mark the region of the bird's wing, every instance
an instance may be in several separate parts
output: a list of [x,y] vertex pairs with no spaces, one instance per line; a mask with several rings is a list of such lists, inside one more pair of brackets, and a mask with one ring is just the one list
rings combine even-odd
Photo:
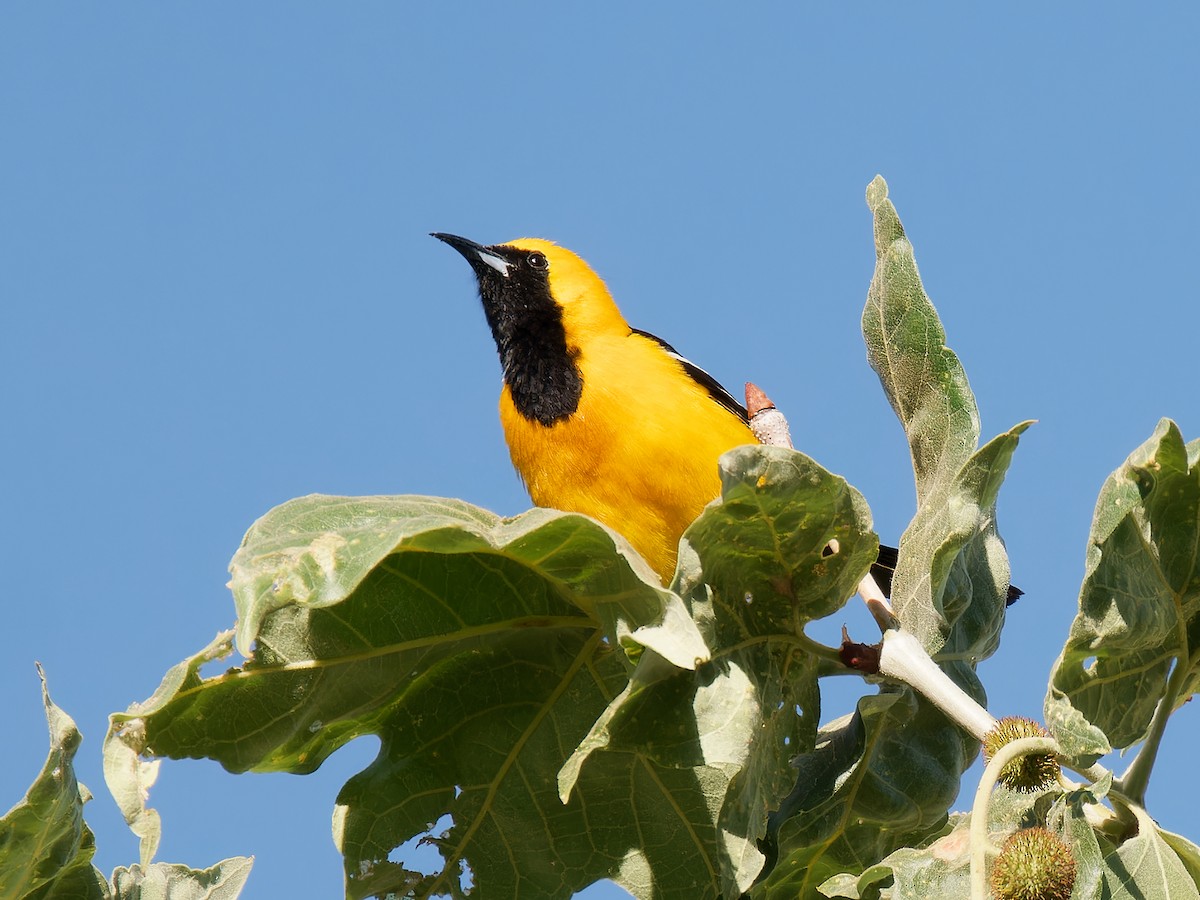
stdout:
[[747,411],[713,376],[681,355],[668,343],[655,335],[633,327],[630,332],[652,340],[681,364],[687,374],[698,384],[706,390],[714,401],[744,422],[748,421]]
[[[877,560],[871,567],[871,573],[880,588],[887,597],[891,596],[892,581],[895,569],[898,564],[898,549],[880,544]],[[1011,606],[1025,593],[1019,588],[1009,584],[1006,599],[1006,606]]]

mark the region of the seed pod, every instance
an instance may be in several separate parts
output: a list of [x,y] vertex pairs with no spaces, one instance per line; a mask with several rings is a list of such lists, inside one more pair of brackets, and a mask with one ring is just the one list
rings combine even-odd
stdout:
[[1041,827],[1036,827],[1016,832],[1007,839],[992,867],[991,879],[992,890],[999,900],[1069,900],[1076,877],[1076,863],[1068,846],[1055,834]]
[[[1024,792],[1034,792],[1043,790],[1055,782],[1060,772],[1059,764],[1053,754],[1027,754],[1011,762],[1002,769],[998,777],[1001,784],[1012,790]],[[989,761],[1004,746],[1014,740],[1030,737],[1048,737],[1048,732],[1036,721],[1023,717],[1014,716],[1001,719],[985,737],[983,743],[985,761]]]

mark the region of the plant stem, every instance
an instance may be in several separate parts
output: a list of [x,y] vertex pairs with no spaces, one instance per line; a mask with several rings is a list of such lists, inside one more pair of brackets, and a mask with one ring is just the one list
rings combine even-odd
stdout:
[[900,629],[890,629],[884,633],[880,654],[879,672],[887,677],[904,682],[919,692],[950,718],[978,740],[982,741],[988,732],[997,726],[997,720],[956,684],[945,673],[931,658],[914,636]]
[[807,653],[817,658],[820,665],[828,665],[831,669],[836,668],[845,669],[844,663],[842,664],[838,649],[819,642],[811,638],[802,631],[790,637],[791,641]]
[[860,582],[858,590],[868,609],[883,633],[900,627],[899,621],[895,616],[890,602],[869,572]]
[[1177,604],[1176,627],[1179,651],[1175,656],[1174,667],[1163,695],[1153,716],[1144,742],[1126,770],[1115,782],[1115,788],[1139,807],[1144,807],[1145,796],[1151,772],[1170,716],[1174,711],[1176,702],[1193,668],[1190,653],[1188,629],[1182,611]]
[[1188,670],[1177,658],[1175,668],[1169,680],[1165,691],[1152,718],[1145,740],[1126,770],[1114,783],[1114,787],[1137,806],[1144,807],[1145,796],[1151,772],[1170,716],[1173,711],[1183,680],[1188,676]]
[[1060,749],[1056,741],[1048,737],[1030,737],[1016,740],[1004,745],[992,758],[985,769],[976,792],[972,808],[969,834],[970,848],[970,872],[971,900],[988,900],[988,891],[986,864],[989,845],[988,834],[988,807],[993,789],[1002,769],[1017,757],[1034,754],[1058,754]]

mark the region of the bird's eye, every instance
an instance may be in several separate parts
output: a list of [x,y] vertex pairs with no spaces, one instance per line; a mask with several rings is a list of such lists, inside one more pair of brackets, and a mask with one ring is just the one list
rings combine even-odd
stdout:
[[534,252],[527,257],[529,265],[536,270],[544,270],[548,269],[548,261],[544,254],[538,252]]

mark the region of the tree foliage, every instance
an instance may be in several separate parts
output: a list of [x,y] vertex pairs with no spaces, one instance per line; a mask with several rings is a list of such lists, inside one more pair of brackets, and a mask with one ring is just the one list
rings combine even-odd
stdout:
[[0,820],[0,899],[11,900],[231,900],[238,895],[250,871],[250,858],[229,858],[203,871],[161,862],[118,867],[109,880],[91,863],[95,848],[94,835],[83,819],[83,806],[92,798],[89,790],[76,779],[73,761],[82,738],[73,720],[52,701],[39,666],[45,710],[50,732],[50,750],[45,764],[23,799]]
[[[837,650],[810,639],[804,627],[848,603],[878,553],[869,508],[858,491],[800,452],[766,445],[738,448],[721,458],[722,494],[684,534],[676,576],[666,588],[620,535],[580,515],[537,509],[507,520],[460,501],[425,497],[302,497],[270,511],[251,527],[231,564],[237,626],[170,670],[152,697],[112,716],[105,752],[108,784],[142,843],[141,873],[153,871],[160,826],[146,798],[161,758],[212,758],[232,771],[311,772],[344,743],[366,733],[380,737],[379,756],[343,786],[336,800],[333,834],[344,859],[347,896],[565,897],[600,879],[611,878],[639,898],[970,897],[979,833],[993,847],[1017,829],[1038,823],[1067,842],[1077,866],[1073,897],[1200,897],[1200,848],[1157,827],[1144,808],[1145,785],[1171,713],[1194,693],[1200,673],[1200,442],[1187,443],[1166,420],[1106,483],[1097,506],[1078,615],[1051,675],[1045,715],[1062,761],[1085,777],[1026,794],[985,790],[971,814],[949,812],[980,745],[913,685],[868,677],[856,708],[831,714],[821,708],[822,679],[847,673]],[[902,539],[893,589],[895,615],[968,697],[985,701],[975,666],[999,646],[1010,567],[996,524],[997,495],[1026,422],[980,444],[979,414],[966,375],[921,284],[914,254],[881,178],[868,187],[877,261],[862,320],[869,358],[907,435],[916,481],[918,508]],[[96,886],[87,896],[125,896],[91,869],[82,790],[60,777],[49,792],[46,773],[67,771],[78,732],[48,700],[53,752],[41,779],[4,821],[9,858]],[[424,870],[394,852],[417,838],[438,848],[441,865]],[[1141,745],[1120,776],[1094,765],[1100,755]],[[201,667],[236,651],[243,661],[220,675],[204,676]],[[221,876],[235,893],[245,861],[225,861]],[[59,896],[30,889],[0,890],[0,897]]]

